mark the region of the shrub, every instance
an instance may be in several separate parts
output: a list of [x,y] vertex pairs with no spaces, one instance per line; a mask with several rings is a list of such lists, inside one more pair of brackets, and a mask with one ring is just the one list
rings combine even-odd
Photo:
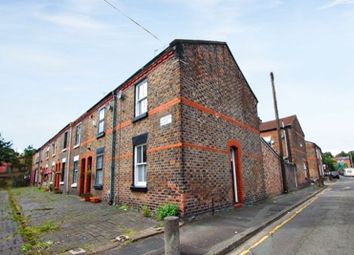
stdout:
[[143,214],[144,217],[150,217],[151,215],[151,214],[150,210],[148,206],[145,205],[141,207]]
[[177,205],[175,204],[164,204],[160,206],[159,206],[156,211],[156,216],[158,220],[163,220],[165,217],[170,216],[178,216],[179,210]]

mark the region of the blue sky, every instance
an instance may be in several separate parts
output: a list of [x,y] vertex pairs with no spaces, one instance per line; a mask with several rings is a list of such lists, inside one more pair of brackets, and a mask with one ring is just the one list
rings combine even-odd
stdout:
[[354,99],[354,0],[319,0],[315,1],[277,0],[143,0],[136,1],[108,0],[160,37],[159,42],[101,0],[0,0],[0,131],[3,137],[13,141],[15,149],[21,150],[29,144],[39,147],[68,123],[75,119],[152,58],[176,38],[218,40],[227,42],[243,72],[259,100],[258,111],[261,119],[265,121],[274,118],[269,72],[275,72],[279,109],[281,116],[297,114],[307,139],[316,142],[325,151],[337,151],[354,149],[353,119]]

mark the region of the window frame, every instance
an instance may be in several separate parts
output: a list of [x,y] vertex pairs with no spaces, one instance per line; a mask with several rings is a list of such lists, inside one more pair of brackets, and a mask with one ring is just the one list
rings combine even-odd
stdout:
[[[147,186],[147,144],[145,143],[141,144],[139,144],[134,146],[134,187],[142,188],[146,188]],[[139,177],[139,167],[142,166],[143,166],[143,177],[144,177],[143,181],[139,181],[138,179]],[[141,162],[138,162],[138,149],[141,150],[140,154],[142,158],[141,157]],[[144,153],[145,151],[145,156],[144,157]],[[145,157],[145,162],[144,160]],[[145,150],[144,149],[145,146]]]
[[55,156],[56,154],[56,143],[52,143],[52,149],[53,153],[52,151],[52,156]]
[[68,131],[64,132],[63,146],[63,150],[65,150],[67,148],[68,142]]
[[[103,185],[104,163],[104,152],[101,152],[96,154],[96,172],[94,188],[97,189],[102,189]],[[101,168],[98,168],[98,158],[103,158],[101,159],[102,163]],[[98,172],[100,172],[101,178],[101,183],[98,183]]]
[[60,180],[60,184],[64,184],[65,177],[65,173],[66,161],[63,161],[61,164],[61,169]]
[[[105,107],[101,108],[98,112],[97,130],[97,137],[100,137],[104,135],[105,133],[105,122],[106,112],[106,108]],[[103,126],[102,130],[100,130],[100,125],[102,122]],[[103,117],[101,120],[101,112],[103,112]]]
[[[75,158],[74,156],[73,167],[73,172],[72,187],[76,184],[77,185],[78,178],[79,166],[79,158]],[[75,167],[76,165],[76,169]]]
[[[79,146],[81,142],[81,132],[82,130],[81,123],[79,124],[75,127],[75,142],[74,146]],[[79,133],[78,131],[79,129]]]
[[[140,82],[135,85],[135,107],[134,116],[135,118],[146,115],[148,110],[148,83],[147,79],[144,79],[144,80]],[[146,94],[144,97],[140,98],[140,88],[146,84]],[[141,109],[143,101],[146,101],[146,109],[143,109],[146,111],[142,111],[142,109]]]

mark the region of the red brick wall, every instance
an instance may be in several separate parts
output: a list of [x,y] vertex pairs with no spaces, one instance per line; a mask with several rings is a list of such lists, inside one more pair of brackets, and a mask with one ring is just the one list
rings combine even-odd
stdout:
[[[183,179],[181,168],[182,148],[181,143],[180,82],[180,75],[179,64],[174,56],[157,66],[157,67],[142,78],[148,80],[148,117],[132,124],[132,120],[134,116],[135,90],[134,84],[123,91],[124,99],[118,102],[118,124],[117,133],[116,156],[115,201],[119,203],[125,203],[136,206],[145,205],[155,208],[162,203],[173,202],[178,203],[180,200],[180,192]],[[130,188],[133,182],[133,150],[132,137],[140,135],[148,132],[147,149],[147,192],[132,191]],[[172,123],[165,126],[160,126],[160,118],[169,114],[172,116]]]
[[318,161],[316,153],[315,145],[313,143],[309,142],[306,141],[307,160],[308,162],[310,178],[313,179],[317,179],[319,178],[318,167]]
[[[281,131],[286,139],[286,143],[284,138],[283,141],[283,149],[284,157],[288,159],[291,163],[295,164],[296,168],[296,177],[297,185],[301,186],[307,184],[306,177],[308,174],[308,167],[306,149],[306,144],[303,132],[299,123],[296,118],[294,122],[291,126],[287,126]],[[270,136],[273,141],[272,148],[278,153],[280,152],[279,147],[277,131],[275,130],[271,130],[267,131],[263,131],[260,135],[264,138]],[[305,163],[307,170],[303,167]]]
[[262,141],[262,146],[263,160],[265,176],[265,184],[266,192],[267,196],[271,197],[282,193],[283,192],[282,175],[281,171],[280,158],[275,152],[267,143],[263,142]]
[[[300,187],[301,186],[307,183],[306,178],[308,174],[307,158],[306,149],[306,145],[303,132],[302,131],[299,122],[295,119],[294,124],[290,130],[289,131],[290,135],[289,136],[291,147],[291,152],[292,162],[296,164],[297,183]],[[304,163],[305,164],[307,169],[305,169]]]
[[231,55],[226,45],[210,45],[184,44],[180,49],[182,74],[181,75],[182,95],[184,99],[182,106],[182,127],[183,143],[194,144],[183,150],[183,168],[185,180],[184,194],[187,214],[191,212],[201,212],[212,209],[212,206],[219,208],[233,204],[233,198],[232,175],[230,163],[230,149],[227,145],[229,141],[234,141],[239,144],[238,148],[240,160],[241,182],[241,201],[250,202],[264,198],[265,194],[264,177],[261,146],[259,136],[259,121],[257,113],[257,102],[241,72]]

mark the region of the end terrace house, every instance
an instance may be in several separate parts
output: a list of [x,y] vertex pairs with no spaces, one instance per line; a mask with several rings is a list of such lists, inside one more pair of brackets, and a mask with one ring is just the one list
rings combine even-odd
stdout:
[[38,170],[37,180],[53,182],[54,187],[68,193],[80,195],[90,194],[110,203],[123,203],[135,206],[147,205],[152,209],[163,203],[178,203],[182,215],[195,214],[230,206],[251,202],[265,198],[265,187],[263,161],[257,109],[257,100],[236,62],[227,44],[223,42],[186,40],[174,40],[167,48],[77,119],[69,124],[39,149],[35,157],[37,163],[33,167]]

